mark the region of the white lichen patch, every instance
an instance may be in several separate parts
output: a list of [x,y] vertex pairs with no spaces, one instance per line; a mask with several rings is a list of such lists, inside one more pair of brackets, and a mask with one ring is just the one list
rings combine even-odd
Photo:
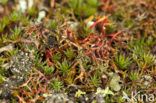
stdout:
[[11,70],[12,74],[16,76],[16,78],[22,80],[20,79],[24,79],[22,78],[33,70],[31,69],[32,67],[32,61],[30,57],[29,58],[29,53],[25,53],[21,51],[16,55],[12,56],[12,59],[10,61],[10,68],[9,69]]

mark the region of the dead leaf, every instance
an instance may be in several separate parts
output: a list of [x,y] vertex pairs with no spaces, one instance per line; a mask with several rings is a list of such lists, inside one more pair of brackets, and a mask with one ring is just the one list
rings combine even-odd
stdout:
[[7,52],[12,51],[13,51],[14,47],[13,44],[10,44],[1,48],[0,49],[0,53],[4,52],[5,51],[9,51]]

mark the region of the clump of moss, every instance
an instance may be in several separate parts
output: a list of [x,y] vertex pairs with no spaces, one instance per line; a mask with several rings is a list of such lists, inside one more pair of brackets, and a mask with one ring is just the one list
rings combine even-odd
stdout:
[[78,18],[81,18],[93,15],[97,12],[97,8],[99,4],[99,0],[70,0],[68,4],[74,11],[75,15],[78,15]]
[[127,57],[126,59],[125,55],[118,55],[120,56],[116,56],[115,62],[117,66],[121,69],[128,69],[128,65],[129,67],[131,63],[131,59]]
[[3,77],[0,73],[0,84],[4,83],[3,82]]

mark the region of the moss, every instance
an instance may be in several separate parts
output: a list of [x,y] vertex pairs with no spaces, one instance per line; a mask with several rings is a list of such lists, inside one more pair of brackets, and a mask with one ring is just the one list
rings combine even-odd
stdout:
[[127,57],[124,56],[126,55],[118,55],[120,56],[116,56],[115,62],[117,66],[121,69],[128,69],[128,66],[132,65],[131,64],[131,59]]
[[0,84],[4,83],[3,82],[3,77],[0,73]]
[[68,4],[74,11],[75,14],[78,15],[79,18],[93,15],[96,13],[98,4],[99,4],[99,0],[86,0],[87,3],[86,4],[84,0],[70,0]]
[[[117,102],[121,103],[129,100],[122,100],[123,92],[130,96],[134,88],[138,91],[145,91],[142,89],[146,89],[147,93],[153,93],[154,87],[156,84],[153,76],[155,73],[155,43],[155,27],[154,25],[155,21],[153,11],[154,11],[154,0],[149,0],[144,3],[133,0],[129,3],[124,1],[120,2],[122,0],[68,0],[55,1],[54,6],[52,1],[47,4],[41,1],[34,5],[25,12],[21,13],[16,9],[14,2],[8,0],[7,5],[14,5],[12,6],[3,6],[6,12],[3,12],[4,16],[0,21],[0,52],[0,77],[0,84],[4,86],[4,77],[11,83],[15,81],[20,81],[20,83],[15,82],[13,96],[11,101],[24,102],[31,102],[36,96],[40,98],[39,102],[42,102],[51,96],[50,92],[59,92],[68,94],[74,102],[85,102],[90,103],[91,101],[96,102],[103,101],[112,103]],[[150,75],[151,86],[150,90],[144,87],[144,79],[142,79],[146,75]],[[41,10],[47,13],[43,20],[39,24],[37,21],[39,10]],[[95,24],[101,23],[103,25],[96,25],[93,31],[90,29],[90,25]],[[6,46],[12,44],[13,50],[10,52]],[[42,4],[47,7],[43,9],[39,6]],[[98,28],[102,28],[105,33],[97,30]],[[109,17],[105,19],[98,19],[100,18]],[[107,25],[107,23],[111,23],[113,25]],[[74,27],[73,24],[78,25]],[[8,88],[11,92],[12,89]],[[96,91],[101,93],[96,93]],[[16,2],[17,6],[18,2]],[[71,29],[71,27],[75,28]],[[140,77],[141,81],[139,81]]]

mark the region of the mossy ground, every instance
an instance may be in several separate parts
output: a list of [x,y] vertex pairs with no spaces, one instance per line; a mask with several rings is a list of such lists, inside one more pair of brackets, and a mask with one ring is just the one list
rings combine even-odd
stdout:
[[156,24],[156,0],[48,0],[34,0],[31,6],[31,0],[24,2],[21,7],[22,0],[2,0],[0,3],[0,102],[21,103],[64,103],[62,102],[81,103],[143,103],[156,102]]

